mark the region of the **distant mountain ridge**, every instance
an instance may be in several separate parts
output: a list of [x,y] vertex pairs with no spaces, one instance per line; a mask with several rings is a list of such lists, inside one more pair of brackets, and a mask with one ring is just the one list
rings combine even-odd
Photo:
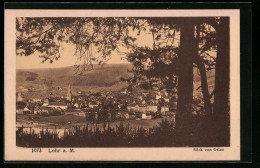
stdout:
[[80,75],[76,74],[74,66],[59,68],[52,68],[30,69],[19,69],[16,71],[17,75],[16,77],[17,83],[22,83],[27,81],[35,82],[39,83],[37,82],[45,81],[54,83],[61,86],[64,85],[68,85],[69,83],[74,86],[103,86],[101,87],[111,86],[119,82],[121,77],[129,77],[131,74],[127,72],[127,70],[132,68],[131,64],[107,64],[102,67],[97,65],[94,65],[93,70],[88,71],[83,74],[85,75]]

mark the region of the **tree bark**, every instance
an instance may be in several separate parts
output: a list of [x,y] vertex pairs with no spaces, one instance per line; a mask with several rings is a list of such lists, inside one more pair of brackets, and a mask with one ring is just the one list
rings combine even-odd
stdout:
[[229,97],[229,93],[230,71],[230,34],[229,17],[221,17],[219,25],[217,32],[217,56],[216,60],[215,83],[215,87],[213,117],[213,128],[214,134],[212,139],[216,145],[221,146],[230,146],[230,118]]
[[198,57],[195,62],[199,70],[201,78],[201,85],[202,93],[203,97],[204,105],[206,116],[208,116],[212,115],[212,105],[210,99],[210,95],[208,90],[208,86],[207,77],[205,66],[202,61],[200,57]]
[[195,59],[194,57],[194,62],[199,70],[201,78],[201,86],[203,98],[205,111],[207,117],[211,115],[212,115],[212,105],[210,100],[211,98],[210,94],[208,90],[207,74],[206,71],[205,66],[203,62],[203,60],[200,56],[198,50],[199,50],[200,32],[200,25],[197,25],[197,41],[196,54],[197,52]]
[[194,49],[196,44],[194,36],[194,25],[191,19],[185,18],[180,26],[180,41],[179,62],[179,66],[178,89],[178,98],[177,102],[176,123],[175,127],[176,129],[176,140],[177,145],[184,146],[189,146],[191,141],[192,116],[192,112],[193,90],[193,58],[195,54],[195,50]]

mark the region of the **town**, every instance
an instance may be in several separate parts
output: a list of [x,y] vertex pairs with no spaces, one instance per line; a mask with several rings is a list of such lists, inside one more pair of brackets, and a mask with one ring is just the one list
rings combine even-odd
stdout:
[[[17,116],[32,114],[37,117],[67,115],[72,115],[85,117],[85,121],[90,121],[94,122],[105,121],[130,120],[148,120],[152,119],[172,116],[174,118],[177,105],[176,98],[176,90],[174,96],[169,96],[166,90],[145,90],[136,88],[130,91],[125,88],[118,91],[104,91],[93,93],[86,93],[83,91],[78,91],[75,95],[72,91],[72,87],[70,84],[67,88],[67,94],[63,96],[57,96],[50,92],[49,96],[40,99],[34,98],[29,98],[25,96],[25,93],[33,90],[35,88],[30,88],[20,87],[18,88],[16,104],[16,112]],[[170,97],[174,97],[171,100]]]

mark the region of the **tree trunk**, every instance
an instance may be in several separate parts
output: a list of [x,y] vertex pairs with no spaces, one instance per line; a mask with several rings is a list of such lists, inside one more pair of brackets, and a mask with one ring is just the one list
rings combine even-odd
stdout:
[[207,77],[205,66],[202,61],[201,58],[198,58],[196,61],[197,66],[199,70],[201,78],[201,86],[203,97],[204,105],[206,116],[208,116],[212,115],[212,107],[210,99],[210,95],[208,90],[208,86]]
[[201,86],[203,97],[205,113],[205,116],[201,118],[200,119],[198,125],[196,141],[198,141],[197,144],[197,145],[206,146],[210,146],[212,142],[212,133],[212,124],[214,121],[212,115],[212,105],[210,101],[210,95],[208,89],[207,77],[206,73],[205,66],[202,61],[201,58],[197,58],[199,59],[195,61],[200,72],[201,80]]
[[176,141],[177,145],[184,146],[189,146],[191,139],[192,117],[192,112],[193,90],[193,58],[195,53],[194,50],[196,44],[194,36],[194,25],[191,19],[185,18],[180,26],[180,33],[181,33],[180,37],[179,66],[178,90],[177,110],[176,117]]
[[229,17],[221,17],[220,20],[219,26],[217,30],[217,56],[216,60],[215,83],[215,87],[213,117],[213,126],[212,130],[214,131],[213,139],[215,144],[219,146],[230,146],[230,120],[229,97],[229,93],[230,71],[230,34]]
[[197,39],[196,56],[194,60],[194,62],[199,70],[201,78],[201,86],[203,98],[205,111],[207,117],[208,119],[208,116],[212,115],[212,105],[210,99],[211,97],[209,93],[208,88],[207,76],[205,66],[203,62],[203,60],[200,56],[198,51],[199,47],[200,35],[200,25],[197,25]]

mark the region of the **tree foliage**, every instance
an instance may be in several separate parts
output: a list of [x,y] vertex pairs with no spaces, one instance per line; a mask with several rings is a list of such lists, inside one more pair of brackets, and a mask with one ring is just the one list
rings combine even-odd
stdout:
[[[138,28],[140,32],[143,27],[143,23],[141,21],[130,18],[73,18],[30,18],[17,18],[16,23],[17,36],[16,37],[16,47],[17,55],[29,56],[39,51],[42,62],[48,61],[51,63],[61,57],[60,52],[64,43],[72,43],[75,47],[75,54],[78,58],[76,68],[82,72],[93,68],[92,64],[94,63],[103,64],[110,59],[112,51],[119,50],[120,46],[124,45],[128,48],[134,45],[135,38],[129,35],[129,31],[130,27],[134,30]],[[99,54],[97,55],[93,54],[93,50],[96,50]]]
[[[183,63],[183,55],[186,49],[190,54],[190,58],[186,53],[184,61],[191,63],[198,68],[201,76],[201,84],[205,109],[212,112],[210,98],[213,96],[208,91],[207,76],[206,71],[215,69],[218,58],[223,58],[224,61],[228,62],[228,49],[219,43],[224,43],[223,36],[227,30],[223,31],[223,26],[228,26],[220,23],[221,18],[216,17],[190,18],[128,18],[112,17],[66,18],[29,18],[17,18],[16,23],[17,34],[16,39],[16,49],[17,55],[21,55],[28,56],[33,54],[39,52],[43,62],[48,61],[51,63],[61,57],[60,52],[64,43],[72,43],[75,47],[75,54],[78,60],[75,66],[78,73],[82,73],[93,68],[93,62],[102,65],[110,59],[113,51],[121,52],[122,47],[126,48],[129,52],[123,54],[127,55],[127,60],[133,64],[133,69],[129,71],[134,74],[134,78],[124,79],[131,84],[137,84],[147,89],[158,87],[173,90],[177,85],[176,77],[183,80],[189,76],[189,82],[194,72],[189,67],[189,72],[185,73],[183,66],[188,65]],[[141,46],[136,43],[138,37],[143,33],[152,35],[152,46]],[[184,22],[185,20],[192,30],[188,35],[184,33],[186,39],[193,39],[189,48],[188,40],[185,40],[185,48],[180,48],[182,42],[180,36],[182,28],[186,29]],[[227,106],[229,91],[228,92],[229,82],[228,73],[223,70],[217,72],[223,72],[227,78],[224,87],[225,93],[224,104]],[[193,101],[184,102],[187,97],[184,87],[183,93],[178,93],[178,98],[183,97],[183,101],[178,101],[178,104],[184,104],[183,108],[189,105]],[[216,49],[218,54],[224,52],[224,56],[216,55]],[[193,89],[193,85],[187,85],[189,90]],[[216,35],[222,32],[221,36],[222,40]],[[225,110],[225,116],[228,108],[217,108]],[[216,84],[220,82],[220,78],[218,76]],[[189,94],[189,100],[192,99],[192,94]],[[194,53],[188,51],[194,49]],[[99,54],[93,54],[95,50]],[[219,95],[217,100],[222,99]],[[224,106],[219,103],[218,106]],[[180,120],[179,123],[185,123]],[[178,82],[178,85],[183,83]],[[189,124],[189,121],[184,122]]]
[[137,48],[131,53],[127,55],[127,60],[133,64],[133,68],[130,72],[134,73],[134,75],[133,79],[127,80],[132,82],[134,81],[144,86],[147,86],[143,88],[148,88],[150,89],[154,87],[158,87],[163,88],[169,90],[173,89],[176,85],[176,78],[175,78],[178,73],[178,65],[177,67],[178,61],[178,49],[167,46],[167,47],[160,48],[156,49],[151,49],[147,47],[143,47]]

